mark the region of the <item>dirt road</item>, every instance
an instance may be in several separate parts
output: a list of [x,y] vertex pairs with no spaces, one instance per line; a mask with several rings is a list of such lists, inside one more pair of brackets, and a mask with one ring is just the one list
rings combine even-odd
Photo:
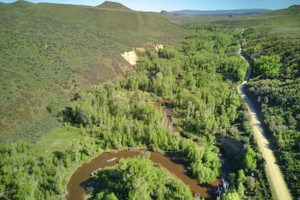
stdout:
[[[273,187],[278,200],[290,200],[292,199],[290,195],[287,187],[279,167],[277,163],[271,148],[268,140],[266,137],[260,121],[259,121],[256,109],[251,101],[245,92],[245,84],[249,81],[251,70],[251,66],[248,61],[249,66],[245,80],[242,84],[238,86],[238,92],[245,101],[248,109],[251,116],[251,123],[252,127],[257,143],[262,154],[266,162],[266,171],[269,178],[269,181]],[[240,48],[240,57],[246,60],[242,54]]]

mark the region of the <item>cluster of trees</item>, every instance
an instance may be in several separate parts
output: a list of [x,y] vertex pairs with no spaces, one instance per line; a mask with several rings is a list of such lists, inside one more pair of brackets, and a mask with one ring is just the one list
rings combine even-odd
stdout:
[[[260,182],[264,181],[261,176],[262,176],[261,172],[257,168],[257,156],[254,150],[250,147],[247,150],[243,160],[242,165],[238,168],[241,168],[235,173],[233,173],[229,174],[228,178],[230,182],[230,187],[228,192],[223,194],[221,199],[224,200],[235,200],[244,199],[247,195],[247,198],[254,199],[266,199],[270,198],[268,192],[263,193],[260,190],[266,189],[264,183],[261,184]],[[250,175],[255,173],[255,176]],[[264,187],[260,189],[258,187]]]
[[123,149],[129,147],[137,147],[146,146],[150,148],[154,151],[163,151],[177,156],[188,163],[189,167],[195,177],[196,177],[202,182],[206,182],[215,179],[219,174],[221,164],[218,158],[219,149],[212,143],[203,143],[201,148],[195,143],[187,139],[181,140],[178,133],[173,133],[166,127],[163,113],[159,107],[155,106],[151,97],[152,93],[148,93],[140,90],[128,90],[125,88],[131,88],[129,85],[132,80],[139,80],[134,76],[139,76],[139,74],[134,74],[121,80],[116,80],[113,85],[111,82],[94,87],[91,92],[83,91],[78,94],[76,100],[71,103],[70,108],[65,114],[66,120],[86,132],[94,138],[99,148],[106,149]]
[[254,60],[253,74],[257,76],[265,73],[265,75],[269,77],[276,76],[278,73],[282,64],[280,62],[280,57],[277,55],[273,55],[275,56],[262,56]]
[[[245,171],[245,176],[254,184],[247,184],[247,182],[232,185],[228,195],[236,196],[241,199],[245,196],[256,198],[270,197],[269,191],[263,171],[263,161],[261,155],[254,153],[259,151],[253,141],[253,136],[250,124],[249,124],[243,101],[238,95],[235,90],[234,83],[227,80],[227,77],[234,81],[240,81],[244,79],[247,69],[247,63],[238,57],[240,32],[231,32],[216,30],[212,28],[198,30],[198,34],[186,37],[184,44],[180,49],[178,46],[168,46],[157,54],[151,50],[142,55],[139,64],[142,70],[147,69],[145,72],[150,79],[150,84],[159,76],[164,76],[164,88],[171,88],[174,92],[158,92],[152,84],[148,91],[154,93],[160,97],[172,99],[173,109],[172,121],[186,137],[196,138],[202,142],[207,143],[213,143],[217,137],[234,138],[235,142],[241,145],[241,149],[235,150],[232,154],[232,160],[238,159],[242,161],[235,163],[235,168],[237,175],[239,170]],[[243,188],[242,192],[236,192],[240,190],[235,185]],[[169,54],[164,52],[172,52],[172,56]],[[254,151],[250,146],[256,147]],[[166,80],[174,80],[169,82]]]
[[299,176],[300,172],[300,163],[299,159],[300,151],[299,141],[300,137],[300,76],[300,59],[300,44],[299,40],[268,34],[260,30],[254,29],[250,29],[245,32],[245,41],[243,42],[245,53],[251,60],[254,64],[254,68],[253,79],[248,83],[247,88],[253,99],[261,109],[265,125],[272,139],[272,145],[275,145],[276,155],[286,179],[289,187],[294,196],[300,196]]
[[[226,134],[230,127],[240,116],[243,109],[243,102],[238,95],[232,88],[232,84],[223,77],[230,77],[234,80],[239,81],[243,80],[246,74],[247,68],[247,63],[238,57],[237,53],[239,48],[238,37],[222,31],[214,31],[202,30],[201,33],[186,37],[184,44],[181,48],[172,46],[168,46],[160,50],[158,54],[151,50],[140,56],[139,66],[151,77],[150,87],[145,90],[152,92],[161,97],[168,98],[177,97],[172,101],[175,108],[174,119],[184,134],[189,135],[189,133],[197,135],[212,135],[209,133],[222,133]],[[168,52],[172,52],[174,57],[170,57]],[[181,77],[180,81],[175,81],[176,77]]]
[[67,170],[76,166],[97,153],[94,140],[91,137],[86,140],[72,142],[72,144],[68,145],[65,151],[58,151],[38,157],[32,151],[32,147],[27,143],[20,140],[17,142],[5,146],[1,146],[0,151],[0,197],[4,199],[26,200],[63,198],[68,179],[68,175]]
[[154,165],[150,160],[150,155],[149,153],[137,158],[127,159],[121,159],[117,164],[112,167],[108,167],[99,171],[91,178],[90,177],[89,185],[97,184],[91,188],[93,190],[91,199],[102,200],[107,200],[128,199],[132,200],[147,199],[171,199],[192,200],[193,198],[188,187],[183,185],[172,177],[166,171],[162,169],[160,165]]

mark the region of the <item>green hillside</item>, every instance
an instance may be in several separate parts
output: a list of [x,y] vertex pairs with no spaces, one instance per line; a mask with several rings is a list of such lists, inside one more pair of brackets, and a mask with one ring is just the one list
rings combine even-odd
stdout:
[[[81,89],[89,89],[92,85],[109,80],[133,70],[121,56],[122,51],[130,51],[133,47],[148,46],[157,43],[175,43],[187,32],[178,26],[171,23],[158,14],[130,11],[125,7],[118,4],[106,2],[98,7],[52,4],[34,4],[24,1],[19,1],[11,4],[0,3],[0,28],[1,32],[0,47],[0,141],[6,142],[21,138],[32,139],[44,132],[49,130],[58,125],[55,114]],[[115,10],[104,8],[116,8]]]
[[289,8],[278,10],[268,13],[267,13],[262,14],[267,16],[268,15],[272,16],[273,15],[299,15],[300,13],[300,5],[292,5],[294,6],[290,6]]

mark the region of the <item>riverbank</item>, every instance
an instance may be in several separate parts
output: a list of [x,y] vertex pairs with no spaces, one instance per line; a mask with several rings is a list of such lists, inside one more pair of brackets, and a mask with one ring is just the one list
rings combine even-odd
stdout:
[[[142,148],[135,150],[124,150],[116,152],[106,152],[102,153],[98,156],[87,163],[85,163],[76,170],[70,179],[67,187],[68,189],[68,194],[66,198],[68,200],[84,200],[84,195],[85,183],[89,178],[91,173],[103,168],[107,167],[112,166],[118,162],[122,158],[132,158],[139,155],[143,152],[150,152],[147,150]],[[195,195],[199,195],[207,199],[211,199],[212,196],[214,196],[216,187],[220,184],[220,179],[215,180],[204,184],[199,184],[198,180],[192,177],[183,161],[176,158],[165,153],[159,153],[151,152],[150,160],[154,163],[159,164],[171,174],[175,178],[184,184],[189,186],[191,191]]]

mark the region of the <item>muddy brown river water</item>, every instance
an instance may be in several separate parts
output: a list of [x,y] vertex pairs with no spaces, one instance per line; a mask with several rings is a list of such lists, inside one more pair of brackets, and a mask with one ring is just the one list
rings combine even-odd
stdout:
[[[89,179],[90,174],[98,169],[114,165],[116,162],[122,158],[131,158],[137,156],[142,152],[144,152],[147,150],[131,151],[127,150],[123,150],[115,153],[103,153],[98,156],[88,163],[83,164],[82,166],[78,168],[69,181],[68,186],[67,184],[68,196],[65,198],[68,200],[84,200],[84,192],[83,183]],[[160,164],[164,168],[172,175],[184,184],[189,186],[192,193],[194,194],[198,194],[205,198],[211,197],[214,193],[214,188],[220,183],[219,179],[208,183],[203,184],[199,184],[197,180],[191,177],[189,173],[186,169],[182,161],[172,157],[166,154],[161,153],[157,153],[151,152],[151,156],[150,158],[152,162]],[[107,161],[114,158],[117,158],[109,163]]]

